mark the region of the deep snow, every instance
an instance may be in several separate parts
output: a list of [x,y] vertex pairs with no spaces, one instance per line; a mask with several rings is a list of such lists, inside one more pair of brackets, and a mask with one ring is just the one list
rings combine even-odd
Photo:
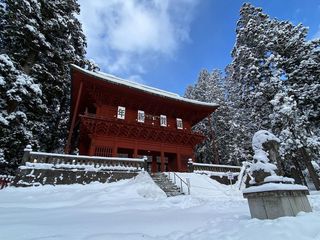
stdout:
[[94,183],[87,185],[51,186],[46,186],[27,188],[16,188],[10,187],[0,191],[0,240],[19,240],[44,239],[49,240],[72,239],[79,240],[134,239],[195,239],[199,240],[204,239],[232,239],[236,240],[265,239],[271,240],[286,239],[295,240],[320,239],[320,193],[314,192],[309,198],[314,209],[313,213],[301,213],[296,217],[285,217],[274,220],[263,220],[251,219],[247,203],[235,186],[225,186],[220,184],[204,175],[183,173],[179,175],[184,178],[190,178],[191,186],[191,195],[167,198],[163,192],[155,185],[147,174],[141,174],[134,179],[126,180],[108,184]]

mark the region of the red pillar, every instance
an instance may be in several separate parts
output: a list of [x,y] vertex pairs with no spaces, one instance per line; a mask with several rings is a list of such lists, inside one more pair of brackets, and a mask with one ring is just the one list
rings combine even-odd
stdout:
[[94,156],[95,154],[95,145],[94,140],[92,140],[89,148],[89,154],[87,155],[91,156]]
[[112,151],[112,155],[113,157],[117,157],[117,147],[118,146],[114,145]]
[[136,140],[134,146],[133,158],[137,158],[138,156],[138,145]]
[[68,136],[67,143],[65,147],[65,152],[66,154],[70,154],[71,148],[71,141],[73,133],[74,128],[75,126],[75,122],[77,117],[78,107],[79,109],[79,104],[82,92],[83,84],[83,82],[81,82],[79,88],[76,103],[73,114],[70,128]]
[[164,152],[161,151],[161,172],[164,172],[165,170],[165,161]]
[[152,152],[151,156],[152,154],[152,171],[153,173],[158,172],[158,166],[157,162],[156,155],[155,156]]
[[133,158],[137,158],[138,156],[138,151],[136,147],[135,146],[133,154]]
[[178,151],[177,154],[177,167],[176,171],[181,171],[181,158],[180,151]]

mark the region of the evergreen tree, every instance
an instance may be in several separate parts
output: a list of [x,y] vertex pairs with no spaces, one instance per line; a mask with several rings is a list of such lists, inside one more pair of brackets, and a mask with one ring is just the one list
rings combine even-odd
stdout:
[[[250,117],[244,126],[240,126],[251,136],[257,129],[269,129],[273,132],[281,135],[284,142],[282,148],[283,156],[291,155],[294,159],[294,152],[302,156],[309,171],[313,172],[309,154],[318,151],[318,133],[317,128],[319,116],[318,107],[318,94],[319,64],[319,40],[306,41],[307,29],[301,25],[295,26],[289,22],[272,19],[262,12],[261,8],[255,8],[249,4],[244,4],[240,12],[240,19],[237,26],[237,37],[235,47],[232,53],[233,61],[230,67],[232,74],[232,78],[239,91],[233,91],[237,99],[241,99],[237,104],[236,108],[241,109],[243,118]],[[319,181],[314,177],[316,182]]]
[[[25,94],[34,100],[22,98],[20,105],[28,106],[28,101],[33,104],[33,108],[26,107],[20,111],[28,117],[22,119],[28,119],[29,123],[25,125],[25,134],[26,138],[19,135],[13,127],[9,133],[16,136],[16,140],[24,144],[29,141],[34,145],[33,147],[43,151],[58,151],[62,149],[67,131],[67,123],[70,99],[70,71],[69,67],[72,63],[83,67],[90,64],[85,59],[85,37],[81,29],[81,25],[76,16],[80,10],[79,6],[75,0],[59,0],[55,1],[35,0],[1,0],[2,12],[0,34],[0,43],[2,47],[2,51],[8,61],[13,63],[12,73],[8,73],[8,67],[1,67],[2,74],[6,74],[4,79],[9,79],[8,75],[16,76],[19,79],[22,75],[26,80],[28,86],[38,86],[38,93],[27,93]],[[12,148],[9,153],[5,151],[5,155],[8,155],[10,161],[19,158],[22,153],[22,148]],[[6,89],[1,89],[1,98],[4,96],[4,92],[13,86],[6,83]],[[42,92],[41,98],[33,96],[39,93]]]
[[0,90],[1,94],[0,101],[0,152],[3,153],[3,159],[13,168],[17,165],[16,150],[20,150],[22,154],[22,149],[29,143],[33,143],[33,133],[37,127],[41,127],[41,123],[36,122],[34,114],[41,104],[41,97],[42,93],[39,87],[39,85],[34,83],[33,79],[15,68],[15,64],[11,60],[6,54],[0,54]]
[[196,154],[199,161],[211,163],[235,163],[230,159],[230,155],[228,149],[230,147],[229,142],[229,135],[227,130],[230,123],[229,108],[226,102],[226,92],[223,84],[224,80],[220,70],[214,70],[210,73],[206,70],[201,70],[199,74],[198,80],[194,86],[189,86],[186,91],[185,95],[186,97],[206,102],[214,102],[219,104],[219,108],[210,116],[199,123],[194,128],[194,130],[200,132],[206,136],[206,140],[197,146]]
[[[211,163],[214,161],[213,156],[213,152],[211,144],[212,135],[210,133],[211,127],[209,123],[208,119],[205,119],[193,127],[194,131],[202,133],[206,138],[203,143],[197,145],[196,150],[196,157],[197,161]],[[185,93],[185,97],[192,99],[198,100],[200,101],[209,102],[209,95],[208,93],[210,89],[208,86],[210,85],[209,80],[210,82],[210,73],[205,69],[200,71],[197,82],[194,86],[189,86]]]
[[228,153],[228,138],[229,136],[227,130],[229,127],[228,117],[229,109],[226,100],[226,92],[224,84],[224,79],[220,70],[214,69],[210,75],[210,88],[209,92],[210,100],[208,101],[218,103],[219,105],[218,109],[212,114],[212,119],[209,124],[211,123],[212,138],[211,138],[213,150],[213,154],[216,160],[215,163],[219,163],[226,164],[230,163],[230,157]]
[[[270,46],[272,42],[276,40],[277,34],[273,29],[273,22],[260,8],[256,8],[249,4],[244,4],[240,11],[240,18],[237,24],[236,35],[236,43],[232,53],[233,60],[230,66],[232,75],[231,78],[235,83],[238,89],[233,93],[238,95],[239,102],[237,108],[242,112],[244,116],[248,116],[247,126],[243,126],[248,134],[252,136],[254,132],[260,129],[270,129],[269,115],[272,111],[272,106],[270,102],[281,86],[281,69],[278,68],[278,61],[281,57]],[[245,143],[250,145],[250,142]]]
[[[290,156],[293,161],[301,160],[298,162],[294,162],[296,167],[300,168],[299,163],[306,166],[311,177],[317,189],[320,189],[319,175],[317,175],[311,162],[318,159],[320,155],[320,140],[319,121],[320,117],[319,104],[320,80],[319,76],[320,70],[319,64],[320,64],[320,40],[307,41],[305,40],[307,33],[305,28],[298,26],[300,39],[299,44],[295,44],[295,51],[291,53],[293,55],[283,63],[286,70],[286,84],[284,89],[276,95],[272,101],[274,108],[274,112],[271,116],[273,127],[279,134],[282,141],[282,152],[284,156]],[[292,44],[291,40],[288,44]],[[285,165],[288,169],[288,164]]]
[[224,79],[224,83],[226,95],[226,100],[225,104],[226,108],[225,112],[225,116],[223,116],[222,121],[225,121],[226,131],[223,135],[225,136],[225,146],[227,153],[228,162],[238,165],[243,161],[247,161],[251,159],[252,155],[251,141],[249,132],[250,128],[250,124],[251,120],[247,110],[243,106],[243,100],[239,92],[241,84],[233,80],[232,76],[232,72],[230,66],[225,69],[226,75]]

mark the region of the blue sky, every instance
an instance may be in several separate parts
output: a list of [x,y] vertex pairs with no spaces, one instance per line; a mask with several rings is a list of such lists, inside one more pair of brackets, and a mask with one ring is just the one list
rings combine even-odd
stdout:
[[87,54],[88,58],[92,59],[100,66],[101,71],[156,87],[183,95],[186,87],[196,81],[199,72],[202,68],[206,68],[210,71],[215,68],[223,69],[231,60],[230,53],[235,42],[235,29],[241,5],[245,2],[249,2],[256,6],[262,7],[263,11],[273,17],[283,20],[288,20],[296,24],[301,23],[309,28],[309,39],[320,37],[320,0],[257,0],[251,1],[229,0],[106,0],[80,0],[81,12],[80,18],[88,43]]

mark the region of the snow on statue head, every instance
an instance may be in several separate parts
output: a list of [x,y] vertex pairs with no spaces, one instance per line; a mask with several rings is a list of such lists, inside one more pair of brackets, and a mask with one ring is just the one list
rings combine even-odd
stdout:
[[254,151],[253,162],[250,167],[250,171],[252,178],[249,184],[258,185],[263,183],[267,177],[270,179],[270,176],[277,176],[275,171],[277,170],[277,166],[269,161],[275,162],[279,156],[278,149],[279,149],[280,141],[276,136],[269,132],[265,130],[260,130],[254,134],[252,141],[252,147]]

